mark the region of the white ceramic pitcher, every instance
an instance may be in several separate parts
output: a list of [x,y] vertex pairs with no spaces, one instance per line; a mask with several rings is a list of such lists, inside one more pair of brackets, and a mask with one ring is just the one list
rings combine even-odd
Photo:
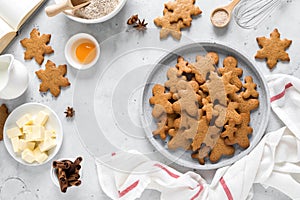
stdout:
[[29,77],[28,76],[28,72],[25,66],[19,61],[15,59],[13,55],[9,54],[4,54],[6,55],[0,55],[0,99],[4,99],[7,100],[16,98],[23,94],[26,90],[28,86]]

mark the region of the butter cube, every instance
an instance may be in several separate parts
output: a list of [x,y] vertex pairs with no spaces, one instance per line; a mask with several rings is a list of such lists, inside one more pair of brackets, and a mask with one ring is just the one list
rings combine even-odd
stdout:
[[40,111],[34,120],[33,124],[34,123],[36,125],[44,126],[47,121],[49,117],[48,113],[44,112],[45,111]]
[[40,147],[41,152],[44,152],[49,150],[56,146],[56,139],[48,138],[44,138],[46,139],[39,144],[39,149]]
[[23,151],[28,148],[28,149],[33,150],[35,146],[35,142],[29,142],[23,139],[20,139],[19,142],[19,150]]
[[44,138],[56,138],[56,134],[55,130],[45,130]]
[[26,141],[43,141],[44,139],[44,133],[45,131],[43,126],[29,125],[31,126],[24,126],[23,129],[23,133],[25,133],[25,137]]
[[34,126],[30,125],[25,125],[22,129],[23,133],[26,134],[31,134],[32,132],[32,127]]
[[35,159],[38,163],[42,163],[46,161],[48,157],[47,153],[43,152],[40,151],[39,147],[38,146],[35,150],[34,148],[33,154],[34,152]]
[[25,149],[21,154],[21,158],[28,163],[33,163],[35,161],[35,157],[33,151],[32,151],[29,149]]
[[20,136],[24,135],[23,134],[18,127],[13,127],[15,128],[8,129],[6,133],[7,133],[8,138],[12,138]]
[[30,114],[25,114],[25,115],[21,117],[21,118],[16,121],[16,123],[19,128],[23,128],[23,126],[27,125],[31,125],[33,122],[32,118]]
[[14,137],[10,139],[12,140],[11,141],[13,149],[14,152],[17,153],[19,152],[19,138],[18,137]]

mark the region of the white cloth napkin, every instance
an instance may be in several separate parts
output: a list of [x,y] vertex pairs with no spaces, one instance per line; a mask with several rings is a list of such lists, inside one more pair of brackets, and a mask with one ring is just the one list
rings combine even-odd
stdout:
[[213,200],[220,199],[237,200],[252,199],[251,191],[253,183],[260,183],[266,187],[271,186],[281,191],[291,198],[300,200],[300,125],[298,117],[300,114],[300,79],[286,75],[273,75],[267,77],[268,84],[271,96],[271,105],[273,110],[283,122],[286,126],[274,132],[267,133],[253,151],[232,165],[218,169],[210,185],[198,174],[191,171],[183,174],[161,163],[151,160],[137,152],[118,152],[96,159],[99,181],[104,192],[112,199],[134,199],[139,198],[145,189],[153,189],[161,192],[161,199],[166,200],[170,199]]

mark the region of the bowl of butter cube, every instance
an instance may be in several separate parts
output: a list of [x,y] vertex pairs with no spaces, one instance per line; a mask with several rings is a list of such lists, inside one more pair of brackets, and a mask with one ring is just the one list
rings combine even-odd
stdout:
[[45,105],[38,103],[26,103],[13,110],[9,115],[5,123],[3,131],[3,137],[5,146],[10,155],[18,162],[25,165],[36,166],[44,164],[53,158],[58,152],[62,144],[63,138],[63,128],[58,116],[52,109]]

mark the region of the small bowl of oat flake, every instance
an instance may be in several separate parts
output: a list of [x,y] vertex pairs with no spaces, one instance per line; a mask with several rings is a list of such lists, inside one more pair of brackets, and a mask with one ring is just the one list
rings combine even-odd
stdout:
[[[82,23],[89,24],[100,23],[108,20],[115,16],[115,15],[119,13],[126,3],[127,0],[89,0],[91,1],[89,5],[74,11],[68,10],[63,13],[69,18],[75,21]],[[55,0],[56,3],[60,3],[64,0]]]

